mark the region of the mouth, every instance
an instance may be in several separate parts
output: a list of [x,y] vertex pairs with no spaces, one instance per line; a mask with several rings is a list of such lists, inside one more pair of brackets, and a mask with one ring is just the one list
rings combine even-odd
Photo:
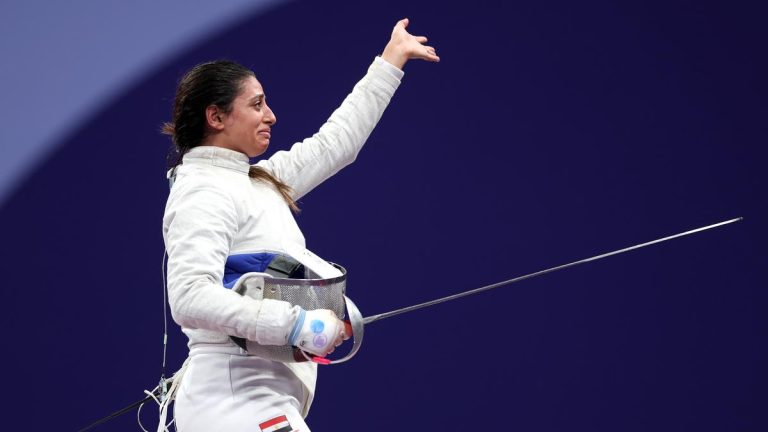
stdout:
[[259,135],[263,136],[267,138],[271,138],[271,130],[267,129],[268,130],[264,130],[258,131],[258,135]]

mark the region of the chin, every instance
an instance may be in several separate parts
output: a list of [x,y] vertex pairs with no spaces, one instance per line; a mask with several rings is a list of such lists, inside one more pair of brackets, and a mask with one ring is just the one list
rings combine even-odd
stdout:
[[251,158],[254,158],[259,156],[265,153],[268,147],[268,144],[264,145],[261,145],[254,149],[248,152],[248,156]]

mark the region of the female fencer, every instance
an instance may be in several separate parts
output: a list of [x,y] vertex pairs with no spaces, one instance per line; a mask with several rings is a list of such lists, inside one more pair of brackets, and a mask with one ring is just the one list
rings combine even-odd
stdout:
[[163,128],[172,138],[179,156],[172,170],[174,180],[164,215],[163,232],[168,254],[168,295],[173,317],[189,339],[190,358],[175,398],[175,419],[179,432],[310,430],[304,421],[315,393],[317,366],[314,362],[282,362],[251,355],[232,342],[231,336],[265,345],[297,346],[320,329],[327,337],[304,350],[324,357],[349,336],[349,329],[329,309],[305,310],[284,301],[243,297],[226,287],[225,266],[232,257],[246,257],[254,271],[263,271],[264,257],[285,252],[287,244],[305,246],[304,237],[293,217],[297,200],[354,160],[400,84],[405,63],[411,59],[440,61],[433,47],[425,45],[427,38],[408,34],[406,18],[396,23],[388,43],[344,101],[315,135],[251,166],[248,160],[266,153],[278,119],[267,103],[266,92],[251,70],[230,61],[215,61],[196,66],[183,76],[177,88],[171,121]]

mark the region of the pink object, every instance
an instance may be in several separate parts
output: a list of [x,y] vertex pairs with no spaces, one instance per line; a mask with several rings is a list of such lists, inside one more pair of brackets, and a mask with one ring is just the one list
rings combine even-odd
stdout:
[[322,365],[327,365],[331,364],[331,360],[327,359],[323,357],[316,356],[312,358],[312,361]]

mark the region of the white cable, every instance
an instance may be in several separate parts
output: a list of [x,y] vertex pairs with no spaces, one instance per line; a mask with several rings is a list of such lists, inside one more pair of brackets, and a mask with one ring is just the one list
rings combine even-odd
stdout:
[[[147,390],[144,390],[144,393],[150,397],[159,405],[161,405],[162,404],[160,400],[158,400],[156,396],[151,392]],[[157,390],[157,387],[156,388]]]
[[[144,390],[144,393],[158,404],[159,410],[159,418],[157,432],[170,432],[169,428],[172,424],[176,428],[174,419],[167,423],[166,422],[169,406],[175,399],[176,392],[178,391],[182,378],[189,364],[189,358],[187,358],[181,367],[171,378],[171,385],[167,392],[163,393],[161,389],[165,386],[167,380],[162,382],[152,390]],[[137,412],[137,421],[140,427],[143,432],[149,432],[144,427],[141,421],[140,414],[144,404],[141,404]],[[156,396],[156,392],[160,394],[160,399]]]
[[[167,256],[167,250],[164,250],[161,268],[162,272],[163,290],[163,305],[164,327],[163,350],[163,356],[162,367],[161,380],[165,378],[166,364],[166,357],[168,334],[167,305],[168,305],[167,298],[166,266]],[[165,389],[162,390],[165,392]]]
[[[160,389],[161,385],[156,386],[152,391],[146,390],[145,389],[144,393],[153,399],[157,403],[160,408],[162,416],[162,410],[167,408],[168,402],[162,402],[155,396],[155,392],[156,392]],[[140,427],[143,432],[149,432],[143,425],[140,415],[144,404],[140,404],[137,413],[137,421]],[[163,423],[162,417],[159,423],[158,431],[166,432],[170,432],[168,428],[173,424],[175,428],[175,419],[171,420],[164,428],[161,426]],[[171,388],[175,390],[172,384]]]
[[137,414],[137,421],[140,427],[143,432],[149,432],[143,426],[140,416],[141,410],[144,404],[141,404],[138,409]]
[[168,412],[168,409],[171,403],[175,398],[176,393],[178,390],[184,374],[189,364],[190,359],[188,357],[179,370],[173,375],[171,387],[160,404],[159,420],[157,432],[170,432],[167,427],[174,423],[175,419],[166,424],[166,420]]
[[[186,369],[187,361],[182,365],[180,370],[174,374],[172,383],[170,389],[166,388],[169,380],[165,378],[167,363],[168,320],[167,315],[168,302],[167,301],[167,284],[166,275],[167,251],[164,248],[161,266],[163,300],[163,346],[162,367],[160,384],[151,391],[144,389],[144,393],[153,399],[159,408],[159,413],[160,417],[158,427],[158,432],[169,432],[168,426],[174,424],[174,420],[167,424],[165,422],[168,407],[173,398],[174,394],[184,370]],[[144,427],[141,421],[140,414],[143,404],[141,404],[137,413],[137,420],[140,427],[143,432],[149,432]],[[159,394],[159,399],[155,394]]]

